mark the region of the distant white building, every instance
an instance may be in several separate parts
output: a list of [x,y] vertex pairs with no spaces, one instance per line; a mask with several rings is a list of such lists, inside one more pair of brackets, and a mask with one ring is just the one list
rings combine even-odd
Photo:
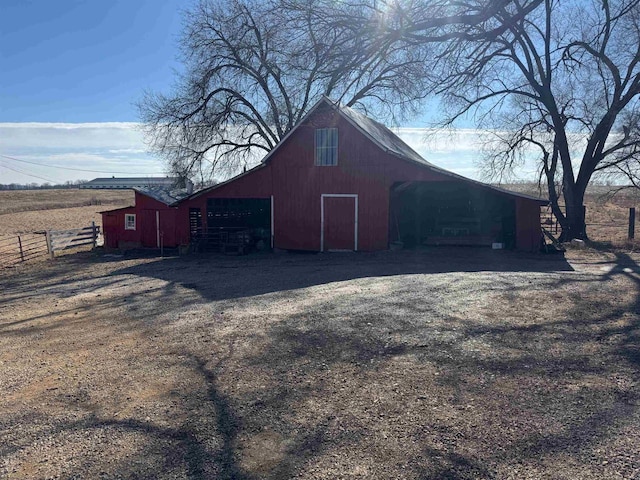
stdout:
[[177,177],[138,177],[120,178],[113,177],[109,178],[97,178],[78,186],[82,189],[143,189],[151,187],[159,187],[168,190],[176,188],[186,188],[190,193],[193,189],[193,183],[187,180],[187,185],[181,185],[182,180]]

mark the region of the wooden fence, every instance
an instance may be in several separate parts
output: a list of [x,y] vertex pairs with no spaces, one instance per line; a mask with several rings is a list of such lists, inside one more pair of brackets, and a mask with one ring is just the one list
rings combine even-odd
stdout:
[[20,263],[37,259],[48,256],[53,259],[56,252],[68,249],[91,245],[92,249],[97,246],[100,234],[100,227],[93,224],[90,226],[77,229],[37,232],[12,236],[0,237],[0,268],[10,267]]
[[51,231],[47,232],[47,237],[49,244],[48,249],[52,259],[56,251],[59,251],[86,245],[92,245],[92,249],[96,247],[100,231],[100,227],[92,223],[91,226],[78,229]]

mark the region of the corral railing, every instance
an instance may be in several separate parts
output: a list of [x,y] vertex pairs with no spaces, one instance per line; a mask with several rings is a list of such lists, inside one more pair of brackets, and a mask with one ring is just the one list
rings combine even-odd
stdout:
[[269,230],[260,228],[220,227],[216,227],[207,229],[199,228],[192,229],[191,234],[192,250],[199,251],[206,250],[227,253],[244,254],[251,250],[261,250],[269,247]]
[[12,266],[18,263],[32,260],[42,257],[47,256],[49,253],[47,237],[45,232],[33,233],[0,238],[0,267],[3,268]]
[[85,245],[92,245],[92,249],[96,247],[100,231],[100,227],[93,224],[91,226],[77,229],[63,230],[49,231],[47,236],[49,243],[49,251],[52,257],[56,251],[60,251]]
[[6,268],[14,265],[48,256],[54,258],[55,252],[78,247],[91,245],[92,249],[98,245],[100,236],[100,227],[92,223],[92,225],[84,228],[65,230],[45,231],[0,237],[0,268]]

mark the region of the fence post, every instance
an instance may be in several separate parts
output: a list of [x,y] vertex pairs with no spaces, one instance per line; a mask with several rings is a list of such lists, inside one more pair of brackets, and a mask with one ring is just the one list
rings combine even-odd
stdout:
[[632,207],[629,210],[629,217],[628,236],[629,240],[633,240],[635,235],[635,209],[636,208]]
[[47,246],[48,252],[51,259],[53,259],[55,254],[53,249],[51,236],[51,232],[49,231],[45,231],[45,235]]
[[96,226],[94,221],[93,220],[91,225],[92,227],[92,242],[93,240],[92,246],[92,248],[94,251],[97,246],[97,233]]
[[18,240],[20,255],[22,263],[23,262],[25,261],[24,256],[24,254],[21,239],[20,235],[18,235]]

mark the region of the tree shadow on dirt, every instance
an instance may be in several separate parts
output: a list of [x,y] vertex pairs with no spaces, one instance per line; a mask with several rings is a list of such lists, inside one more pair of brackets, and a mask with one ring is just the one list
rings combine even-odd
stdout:
[[[429,479],[499,478],[498,468],[522,462],[549,471],[548,458],[568,456],[577,464],[584,464],[594,477],[603,478],[616,471],[633,476],[633,457],[636,446],[627,446],[627,451],[596,454],[591,450],[637,422],[640,395],[632,379],[637,375],[640,325],[640,266],[626,254],[619,254],[611,271],[591,278],[594,289],[607,289],[610,281],[627,279],[626,287],[633,290],[631,299],[581,298],[577,293],[572,307],[559,318],[539,324],[525,325],[504,323],[495,327],[480,324],[464,318],[450,318],[450,324],[422,325],[405,341],[398,341],[396,319],[372,315],[371,322],[378,321],[374,328],[364,328],[344,314],[344,325],[323,323],[304,311],[269,329],[270,345],[252,360],[257,365],[268,365],[281,384],[288,382],[294,369],[301,378],[311,378],[314,386],[307,392],[337,406],[342,401],[331,396],[339,375],[350,375],[350,382],[361,377],[386,394],[400,384],[424,386],[424,394],[455,414],[434,420],[427,414],[415,423],[406,424],[406,434],[413,437],[420,446],[417,450],[406,446],[388,454],[388,461],[406,461],[415,478]],[[300,408],[302,390],[285,401],[265,405],[267,417],[283,418]],[[394,427],[387,421],[376,417],[367,425],[374,437]],[[336,318],[345,313],[328,301],[320,309],[327,318]],[[548,289],[563,289],[575,280],[566,276],[549,282]],[[406,365],[405,373],[394,370],[392,376],[382,372],[396,359]],[[349,449],[353,446],[332,441],[329,434],[325,448],[331,450]],[[351,402],[353,415],[367,416],[367,405]],[[363,457],[367,457],[375,442],[359,445]],[[428,319],[429,313],[416,306],[417,313]],[[411,391],[405,389],[404,403],[411,400]],[[355,396],[367,393],[356,388]],[[345,417],[345,412],[335,411],[336,415]]]
[[368,277],[383,277],[418,274],[433,274],[459,272],[566,272],[574,270],[562,255],[527,254],[507,251],[497,251],[475,248],[447,248],[443,247],[393,252],[355,253],[306,255],[294,254],[266,254],[243,257],[229,257],[221,255],[197,255],[164,259],[160,261],[116,270],[113,275],[131,275],[156,278],[193,290],[207,300],[225,300],[300,289],[313,286]]
[[[134,436],[141,439],[135,452],[109,458],[95,454],[76,457],[73,466],[64,466],[62,478],[167,478],[184,477],[195,480],[215,479],[226,480],[256,480],[264,478],[288,479],[293,476],[296,463],[312,457],[322,451],[325,444],[324,433],[328,424],[321,422],[314,428],[301,432],[287,441],[287,448],[277,461],[271,462],[268,474],[250,472],[239,462],[242,450],[237,437],[249,431],[255,433],[256,426],[248,424],[237,414],[233,399],[223,393],[217,371],[227,358],[221,358],[212,363],[190,353],[182,361],[187,368],[200,376],[202,382],[191,389],[174,393],[182,408],[191,414],[184,421],[169,425],[149,419],[133,418],[119,418],[113,415],[91,413],[76,421],[62,421],[52,418],[31,418],[30,420],[45,425],[37,433],[20,437],[19,441],[4,443],[0,448],[0,459],[5,459],[17,454],[27,445],[48,444],[47,439],[58,438],[51,443],[63,444],[73,442],[76,434],[87,439],[103,431],[116,444],[120,438]],[[100,404],[81,402],[86,412],[100,411]],[[253,412],[260,417],[264,408],[261,403]],[[259,422],[257,426],[259,431],[268,426],[268,422]],[[68,408],[72,411],[78,407],[78,402],[68,403]],[[43,453],[36,449],[34,457],[38,458]]]
[[[608,478],[617,470],[631,479],[633,467],[613,461],[613,454],[596,455],[591,450],[637,419],[639,395],[632,382],[638,366],[640,295],[639,266],[628,256],[620,253],[613,269],[600,275],[551,277],[541,286],[572,296],[570,309],[544,321],[525,324],[510,319],[522,306],[517,301],[529,288],[525,282],[503,290],[513,304],[505,311],[495,312],[492,303],[482,307],[505,318],[484,324],[456,312],[444,313],[433,306],[437,298],[375,298],[367,295],[344,304],[332,296],[265,327],[266,344],[252,353],[238,354],[210,331],[216,348],[186,344],[173,345],[175,359],[202,381],[172,395],[189,418],[169,424],[149,420],[98,415],[38,433],[40,438],[63,432],[99,430],[140,434],[145,443],[132,458],[116,459],[105,467],[105,477],[159,478],[179,464],[183,475],[195,479],[286,479],[315,470],[319,477],[349,476],[352,466],[360,467],[367,478],[467,479],[504,477],[507,466],[533,463],[549,475],[572,476],[541,463],[549,458],[566,456],[590,467],[594,477]],[[154,302],[171,297],[177,310],[195,301],[189,290],[208,300],[227,300],[358,278],[461,271],[450,260],[411,254],[399,257],[367,256],[270,257],[256,261],[244,258],[174,259],[118,270],[111,279],[123,274],[161,279],[167,283],[154,292]],[[462,256],[455,260],[466,271],[547,272],[570,271],[562,261],[503,259],[501,268],[491,256],[482,261]],[[634,290],[631,301],[613,297],[605,302],[589,298],[589,288],[600,289],[624,279]],[[130,294],[124,298],[139,310],[131,310],[126,329],[156,328],[144,323],[146,296]],[[273,458],[246,461],[273,447],[276,437],[281,448]],[[229,388],[230,377],[249,385],[239,394]],[[122,297],[96,304],[106,315]],[[624,454],[635,455],[637,445],[630,444]],[[585,289],[573,294],[571,287],[578,285]],[[90,465],[69,474],[86,472]]]

